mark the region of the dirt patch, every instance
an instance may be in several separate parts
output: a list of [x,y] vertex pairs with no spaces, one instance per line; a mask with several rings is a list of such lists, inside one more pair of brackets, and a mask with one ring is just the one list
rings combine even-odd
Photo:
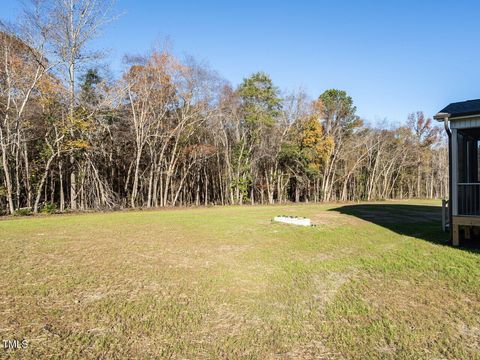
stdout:
[[293,359],[312,360],[335,359],[340,359],[339,355],[332,352],[320,341],[316,340],[312,340],[304,345],[289,352],[285,354],[280,355],[276,355],[271,359]]
[[458,326],[459,333],[461,337],[465,339],[465,343],[470,345],[468,346],[470,347],[476,351],[480,351],[480,323],[476,326],[470,326],[464,323],[460,323]]
[[361,220],[353,216],[345,215],[335,211],[322,211],[310,217],[312,224],[316,225],[320,225],[337,226],[351,224],[359,223]]
[[355,276],[355,272],[353,271],[349,273],[331,273],[325,276],[321,276],[319,275],[314,278],[315,288],[313,295],[318,304],[319,303],[322,308],[326,306],[331,300],[333,300],[340,287],[346,283]]

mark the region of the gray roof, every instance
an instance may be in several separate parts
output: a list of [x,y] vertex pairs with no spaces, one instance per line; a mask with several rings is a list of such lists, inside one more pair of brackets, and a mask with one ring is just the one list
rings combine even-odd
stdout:
[[460,117],[472,115],[480,115],[480,98],[475,100],[471,100],[460,102],[452,103],[440,111],[439,113],[445,113],[450,114],[450,118]]

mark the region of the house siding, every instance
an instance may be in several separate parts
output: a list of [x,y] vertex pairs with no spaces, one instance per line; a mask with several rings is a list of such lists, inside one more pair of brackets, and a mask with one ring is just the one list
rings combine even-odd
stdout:
[[473,128],[480,127],[480,117],[468,117],[470,118],[466,118],[452,119],[450,122],[450,127],[453,129],[458,129]]

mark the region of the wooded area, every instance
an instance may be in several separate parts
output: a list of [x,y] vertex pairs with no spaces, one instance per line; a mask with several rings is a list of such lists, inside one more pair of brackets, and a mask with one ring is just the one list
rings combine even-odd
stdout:
[[330,89],[313,100],[301,91],[286,93],[277,88],[267,73],[259,72],[248,76],[240,85],[233,87],[213,70],[191,58],[179,59],[166,45],[141,56],[125,56],[125,72],[117,79],[102,68],[100,53],[91,49],[91,41],[112,18],[112,2],[90,0],[50,0],[38,2],[14,25],[1,24],[0,43],[0,123],[1,166],[0,181],[0,214],[75,210],[225,204],[342,201],[421,197],[425,198],[446,197],[448,193],[448,158],[445,140],[440,131],[422,112],[413,113],[402,126],[372,126],[364,123],[357,114],[352,98],[345,91]]

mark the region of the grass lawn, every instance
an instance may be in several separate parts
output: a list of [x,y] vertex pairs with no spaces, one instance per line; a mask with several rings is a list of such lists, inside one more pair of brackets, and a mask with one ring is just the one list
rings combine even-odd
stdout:
[[[356,205],[304,205],[207,208],[177,210],[124,212],[6,219],[0,221],[0,340],[27,339],[27,349],[0,351],[0,357],[40,358],[45,356],[79,358],[266,359],[444,359],[480,359],[480,252],[446,246],[447,235],[440,231],[440,202],[428,201],[396,202]],[[280,214],[311,217],[318,226],[306,228],[270,223],[273,216]]]

